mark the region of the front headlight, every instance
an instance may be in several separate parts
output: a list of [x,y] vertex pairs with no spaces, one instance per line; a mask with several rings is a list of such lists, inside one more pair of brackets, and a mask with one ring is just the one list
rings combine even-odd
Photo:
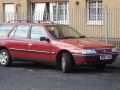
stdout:
[[82,52],[82,54],[95,54],[98,53],[94,50],[87,49],[83,49]]
[[112,48],[112,52],[117,52],[117,49],[116,48]]

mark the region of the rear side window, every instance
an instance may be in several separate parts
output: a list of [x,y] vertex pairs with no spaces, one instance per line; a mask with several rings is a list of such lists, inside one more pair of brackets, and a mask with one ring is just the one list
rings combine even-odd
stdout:
[[9,37],[13,38],[15,34],[15,32],[17,28],[17,26],[16,26],[9,35]]
[[4,36],[8,33],[7,32],[11,30],[13,26],[9,25],[0,25],[0,37],[3,36]]
[[17,38],[22,38],[26,39],[28,36],[28,32],[30,27],[27,25],[19,25],[16,30],[15,35],[14,37]]

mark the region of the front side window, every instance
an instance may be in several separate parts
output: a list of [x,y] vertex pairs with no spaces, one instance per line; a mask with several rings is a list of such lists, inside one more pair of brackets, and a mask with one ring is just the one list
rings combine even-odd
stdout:
[[13,26],[9,25],[0,25],[0,35],[1,37],[6,35],[8,31],[12,29]]
[[103,19],[102,14],[102,0],[88,0],[87,3],[88,19],[88,23],[90,23],[93,24],[91,23],[96,24],[100,24]]
[[47,37],[47,35],[43,27],[37,26],[32,26],[31,33],[31,39],[34,40],[40,40],[40,37]]
[[25,25],[19,25],[16,30],[15,34],[15,38],[27,38],[28,34],[29,26]]

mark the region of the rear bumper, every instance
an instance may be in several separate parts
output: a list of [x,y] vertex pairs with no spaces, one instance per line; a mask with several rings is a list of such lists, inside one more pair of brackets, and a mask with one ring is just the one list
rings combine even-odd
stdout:
[[116,59],[118,55],[118,53],[108,53],[110,54],[108,55],[112,55],[112,59],[100,60],[100,56],[102,55],[106,55],[107,54],[108,56],[107,52],[106,54],[97,54],[89,55],[85,55],[73,54],[73,55],[76,65],[84,63],[88,63],[99,64],[103,63],[104,64],[112,64]]

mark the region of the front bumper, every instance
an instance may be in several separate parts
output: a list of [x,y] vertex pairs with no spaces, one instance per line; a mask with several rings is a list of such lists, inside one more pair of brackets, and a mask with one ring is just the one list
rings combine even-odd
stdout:
[[[116,59],[118,55],[118,53],[108,53],[110,54],[107,53],[105,54],[97,54],[89,55],[85,55],[73,54],[73,55],[76,65],[78,64],[85,63],[94,63],[98,64],[102,63],[107,64],[112,64]],[[100,56],[102,55],[112,55],[112,59],[110,59],[100,60]]]

